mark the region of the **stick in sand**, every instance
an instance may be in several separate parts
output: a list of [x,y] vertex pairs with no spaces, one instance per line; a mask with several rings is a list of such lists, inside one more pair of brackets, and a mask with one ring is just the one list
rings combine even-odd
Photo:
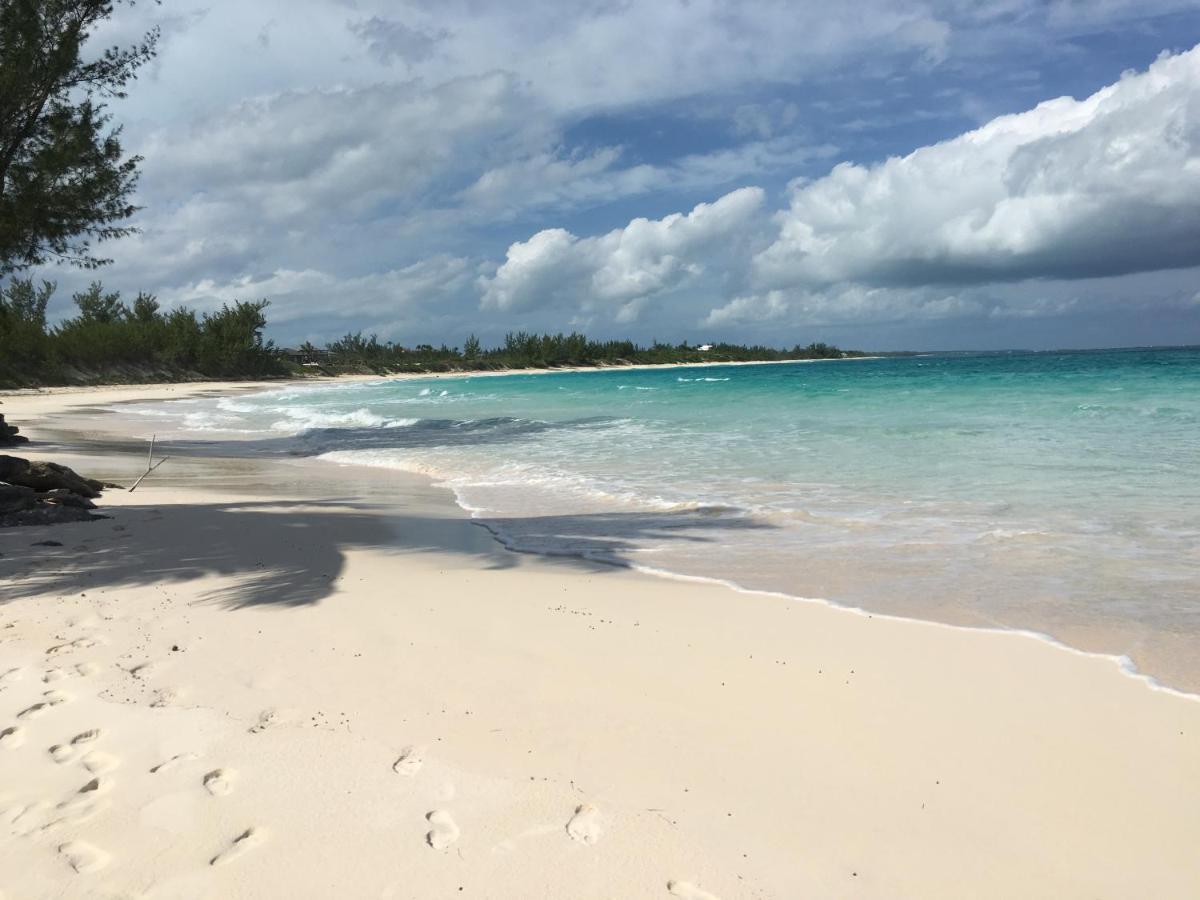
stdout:
[[152,434],[147,462],[147,469],[135,482],[129,489],[129,492],[133,492],[142,481],[147,476],[170,457],[165,455],[158,463],[153,463],[153,452],[156,436]]

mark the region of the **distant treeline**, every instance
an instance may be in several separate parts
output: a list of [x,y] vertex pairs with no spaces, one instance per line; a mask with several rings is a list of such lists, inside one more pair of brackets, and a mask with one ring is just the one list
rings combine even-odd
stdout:
[[284,350],[264,338],[268,301],[236,302],[216,312],[200,314],[184,307],[163,311],[153,295],[140,294],[128,305],[117,292],[106,292],[98,281],[72,298],[79,313],[52,327],[47,324],[46,311],[56,285],[15,278],[0,290],[0,386],[218,378],[256,379],[311,374],[465,371],[556,367],[818,359],[835,359],[864,355],[818,342],[788,350],[721,343],[699,346],[655,342],[645,347],[630,341],[594,341],[583,335],[509,333],[501,346],[485,349],[473,334],[460,347],[421,345],[409,348],[356,332],[319,348],[310,343]]
[[815,343],[786,350],[763,346],[746,346],[724,343],[693,346],[685,342],[674,345],[656,341],[645,347],[628,340],[597,341],[580,334],[533,334],[521,331],[507,334],[502,345],[485,349],[474,335],[468,337],[461,348],[423,344],[408,348],[392,342],[380,342],[375,335],[349,334],[320,348],[309,343],[285,352],[290,360],[306,367],[333,370],[364,370],[376,372],[487,370],[642,364],[772,361],[795,359],[835,359],[865,355],[856,351],[845,351],[823,343]]

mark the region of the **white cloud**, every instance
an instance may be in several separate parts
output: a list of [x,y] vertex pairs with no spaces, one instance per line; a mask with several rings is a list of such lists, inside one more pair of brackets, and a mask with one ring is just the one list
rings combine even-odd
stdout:
[[479,215],[510,217],[536,209],[567,210],[614,201],[657,191],[702,192],[742,180],[791,171],[810,160],[828,157],[837,151],[830,145],[811,146],[797,138],[777,138],[750,142],[707,153],[685,154],[666,164],[622,164],[626,155],[621,147],[604,147],[586,154],[563,152],[561,148],[536,154],[487,170],[457,198]]
[[169,305],[183,304],[204,311],[240,300],[271,299],[270,316],[272,322],[286,326],[317,315],[324,320],[345,319],[357,330],[364,319],[375,320],[400,317],[465,296],[472,283],[474,268],[467,259],[440,255],[403,268],[354,277],[345,277],[317,269],[281,269],[261,275],[242,275],[223,281],[202,279],[164,292],[160,298]]
[[757,295],[745,295],[736,297],[726,304],[710,311],[703,321],[704,325],[716,327],[734,324],[756,323],[784,318],[790,311],[790,305],[783,291],[776,290]]
[[189,126],[158,129],[140,148],[145,157],[139,198],[146,209],[135,220],[143,232],[103,248],[117,260],[112,270],[129,287],[163,292],[207,280],[222,284],[258,271],[317,269],[342,272],[351,278],[401,267],[423,257],[462,253],[449,245],[456,219],[438,208],[448,192],[445,185],[463,185],[493,159],[527,154],[530,147],[543,146],[551,130],[507,75],[498,73],[428,86],[418,81],[394,82],[358,88],[295,91],[249,99],[218,115],[199,118]]
[[793,186],[789,208],[778,215],[779,238],[755,259],[756,278],[762,287],[817,286],[849,281],[888,286],[1101,276],[1200,264],[1200,48],[1182,54],[1158,59],[1145,74],[1130,74],[1082,101],[1065,98],[1045,102],[1029,112],[1001,117],[959,137],[871,167],[842,163],[826,177]]
[[871,0],[851,5],[773,0],[729,4],[723,0],[587,2],[528,0],[521,4],[444,0],[436,4],[424,4],[454,36],[444,44],[446,60],[432,62],[442,71],[470,65],[472,70],[505,69],[534,84],[537,95],[558,110],[639,104],[705,92],[719,92],[744,83],[791,81],[824,72],[851,59],[939,58],[945,51],[951,30],[925,3],[914,0]]
[[[1082,101],[1060,97],[1021,114],[1003,116],[959,137],[874,166],[838,165],[826,177],[792,182],[788,206],[766,224],[761,190],[734,191],[713,204],[655,221],[635,219],[627,226],[593,237],[579,237],[563,229],[548,229],[512,246],[494,276],[481,279],[484,308],[511,313],[561,305],[588,316],[604,311],[618,322],[635,320],[653,298],[690,298],[705,327],[747,327],[792,322],[829,324],[935,320],[956,318],[1031,319],[1065,315],[1087,306],[1070,284],[1085,280],[1094,295],[1102,279],[1200,265],[1200,54],[1200,49],[1161,58],[1142,74],[1131,73]],[[581,160],[607,178],[612,157]],[[1018,286],[1032,280],[1054,286],[1044,291]]]
[[[781,322],[808,327],[902,321],[926,321],[991,314],[1004,307],[988,296],[976,292],[949,291],[937,288],[874,288],[858,284],[847,284],[819,290],[777,290],[739,296],[722,306],[712,309],[701,323],[708,327],[752,326]],[[1049,304],[1042,304],[1038,310],[1022,313],[1028,317],[1049,314]]]
[[[568,321],[639,336],[664,335],[681,323],[773,333],[793,323],[1051,316],[1099,302],[1071,288],[1072,279],[1099,293],[1097,274],[1194,263],[1197,232],[1195,59],[1167,60],[1084,101],[1060,100],[878,166],[844,165],[777,198],[747,188],[685,214],[633,221],[609,233],[613,203],[654,195],[655,216],[750,183],[775,184],[835,152],[821,142],[832,132],[859,154],[874,153],[925,118],[933,132],[975,107],[978,122],[1055,75],[1065,53],[1088,63],[1089,79],[1116,53],[1064,38],[1148,27],[1156,15],[1195,6],[1195,0],[871,0],[841,6],[815,0],[688,0],[533,0],[520,4],[465,0],[255,0],[177,0],[125,8],[96,36],[96,45],[133,40],[156,21],[164,26],[163,53],[114,110],[130,150],[145,156],[138,235],[100,248],[117,262],[101,276],[127,292],[149,288],[172,302],[215,303],[226,297],[272,296],[275,322],[410,328],[435,341],[442,321],[503,333],[518,312],[524,326],[558,328]],[[1029,278],[1050,279],[1040,305],[1005,287]],[[516,220],[529,223],[503,263],[495,262]],[[937,92],[907,76],[913,67],[939,70]],[[1146,309],[1160,309],[1180,292],[1172,281]],[[66,292],[93,275],[57,270]],[[788,202],[775,224],[766,210]]]
[[188,128],[157,132],[145,147],[145,182],[149,191],[179,194],[237,191],[242,199],[258,203],[260,212],[272,220],[286,219],[319,208],[323,215],[346,211],[367,215],[382,202],[411,195],[456,166],[455,153],[470,159],[485,151],[523,149],[529,131],[539,134],[537,120],[509,76],[498,73],[452,81],[432,87],[416,81],[386,83],[362,88],[295,91],[252,99]]
[[445,29],[429,31],[411,27],[401,21],[381,16],[372,16],[365,19],[351,21],[347,24],[352,33],[364,41],[372,55],[380,62],[386,65],[398,60],[409,67],[432,57],[438,44],[450,37],[450,32]]
[[612,309],[618,321],[630,322],[638,316],[648,299],[684,286],[705,276],[718,279],[728,275],[747,251],[746,240],[753,232],[765,198],[759,188],[741,188],[709,204],[700,204],[687,214],[673,214],[658,220],[636,219],[624,227],[596,237],[580,238],[562,229],[542,230],[526,241],[513,244],[493,277],[480,279],[484,308],[506,311],[526,310],[557,304],[577,305],[585,310]]

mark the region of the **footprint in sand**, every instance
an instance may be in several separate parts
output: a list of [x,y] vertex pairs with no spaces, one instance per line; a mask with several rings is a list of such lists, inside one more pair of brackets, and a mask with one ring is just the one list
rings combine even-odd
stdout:
[[600,820],[599,810],[591,804],[584,804],[577,807],[574,815],[567,824],[566,831],[573,840],[586,845],[596,844],[603,832]]
[[190,752],[186,752],[172,757],[153,767],[148,771],[152,774],[169,771],[187,762],[196,760],[200,758],[198,754]]
[[220,865],[232,862],[244,855],[251,850],[261,845],[265,840],[265,833],[260,829],[251,827],[233,839],[230,846],[215,856],[210,861],[210,865]]
[[0,747],[7,749],[15,749],[23,745],[25,738],[23,729],[18,726],[11,726],[0,731]]
[[109,862],[110,857],[107,853],[84,841],[70,841],[59,846],[58,851],[66,860],[69,865],[78,873],[87,873],[101,869]]
[[689,882],[672,880],[668,882],[667,887],[670,894],[677,897],[683,898],[683,900],[720,900],[715,895],[703,890]]
[[419,771],[424,761],[424,750],[412,746],[408,746],[401,750],[400,754],[392,768],[395,773],[408,777],[412,777]]
[[113,771],[120,766],[120,758],[101,751],[90,751],[81,758],[80,764],[89,772],[96,775],[102,775]]
[[224,769],[216,769],[206,774],[203,778],[203,784],[210,794],[217,796],[226,796],[232,792],[234,774],[232,770]]
[[44,833],[51,833],[58,830],[64,826],[74,826],[84,823],[105,808],[101,802],[94,800],[90,794],[80,794],[58,804],[56,808],[57,813],[39,830]]
[[176,704],[180,698],[180,692],[172,688],[165,688],[155,692],[154,697],[150,704],[151,708],[161,708],[171,706]]
[[128,673],[133,677],[139,680],[144,680],[154,674],[159,669],[158,665],[152,662],[145,662],[128,670]]
[[23,676],[23,670],[20,666],[9,669],[0,675],[0,689],[20,680]]
[[38,829],[40,823],[44,818],[44,814],[52,808],[47,801],[38,801],[24,806],[19,805],[8,810],[6,814],[12,832],[19,835],[29,835]]
[[54,667],[45,671],[42,677],[43,683],[54,683],[70,677],[87,677],[96,673],[98,669],[93,663],[81,663],[69,668]]
[[86,649],[96,646],[96,641],[91,638],[86,637],[82,637],[71,641],[62,643],[51,647],[45,651],[45,655],[50,656],[54,656],[80,649]]
[[78,794],[88,794],[99,795],[107,792],[111,789],[112,783],[110,779],[95,777],[79,789]]
[[48,691],[43,694],[43,701],[35,704],[16,714],[18,719],[31,719],[39,717],[54,707],[62,704],[72,699],[67,695],[58,691]]
[[460,836],[460,830],[449,813],[443,810],[436,810],[427,814],[426,818],[432,827],[425,837],[429,846],[436,850],[442,850],[447,848],[457,841]]
[[[55,745],[49,748],[49,753],[54,761],[61,764],[72,760],[80,751],[81,746],[91,743],[98,739],[101,734],[100,729],[90,729],[73,737],[68,745]],[[99,770],[88,769],[94,773]]]
[[21,711],[17,717],[20,719],[33,719],[43,714],[51,708],[51,704],[42,702],[33,705]]

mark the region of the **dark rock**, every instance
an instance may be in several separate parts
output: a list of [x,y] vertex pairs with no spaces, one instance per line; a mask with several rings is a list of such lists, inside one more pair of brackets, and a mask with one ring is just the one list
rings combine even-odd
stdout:
[[101,482],[82,477],[66,466],[48,462],[35,462],[12,456],[0,455],[0,480],[10,484],[26,486],[42,492],[57,489],[64,489],[72,493],[89,498],[97,498],[104,486]]
[[37,499],[41,501],[84,509],[95,509],[97,505],[89,499],[62,488],[59,488],[37,495]]
[[44,541],[36,542],[31,546],[56,547],[60,547],[64,545],[60,542],[51,540]]
[[28,438],[20,435],[18,427],[6,423],[3,414],[0,414],[0,446],[10,446],[28,442]]
[[0,483],[0,515],[19,512],[33,508],[37,503],[37,495],[32,489],[24,486]]

